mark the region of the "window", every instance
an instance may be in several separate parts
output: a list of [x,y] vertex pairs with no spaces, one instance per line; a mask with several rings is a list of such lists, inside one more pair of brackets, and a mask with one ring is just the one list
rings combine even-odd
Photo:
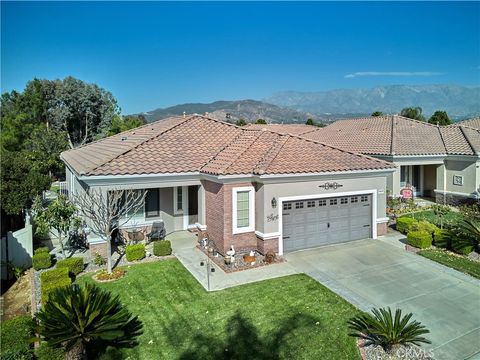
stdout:
[[307,201],[307,206],[308,208],[315,207],[315,201]]
[[351,204],[352,203],[358,203],[358,197],[356,196],[352,197],[350,199]]
[[174,187],[174,214],[178,215],[179,214],[183,214],[183,195],[184,197],[183,191],[183,187]]
[[304,208],[304,203],[302,202],[296,202],[295,204],[295,208],[298,209],[300,209]]
[[283,206],[283,210],[291,210],[292,208],[292,204],[290,203],[284,203]]
[[329,203],[331,204],[329,205],[337,205],[337,199],[331,199]]
[[340,201],[341,204],[348,204],[348,198],[344,197],[346,198],[341,198]]
[[155,189],[149,189],[147,190],[147,194],[145,198],[145,207],[146,217],[156,217],[160,215],[159,193],[159,189],[157,188]]
[[247,232],[254,231],[254,187],[242,187],[238,188],[232,188],[232,204],[233,232],[234,234]]
[[[130,217],[138,220],[144,217],[145,202],[135,213],[135,208],[130,207],[129,210],[125,208],[126,199],[126,195],[129,190],[114,190],[108,192],[108,203],[112,202],[114,199],[118,199],[117,212],[120,216],[122,218]],[[137,189],[139,190],[132,190],[135,194],[130,194],[130,199],[136,199],[143,194],[143,190]],[[121,194],[121,197],[117,196]],[[128,210],[128,212],[125,211]]]
[[326,199],[322,199],[320,200],[319,201],[318,207],[319,206],[326,206],[327,202],[326,203]]
[[361,202],[367,202],[368,200],[368,196],[366,195],[362,195],[361,198]]

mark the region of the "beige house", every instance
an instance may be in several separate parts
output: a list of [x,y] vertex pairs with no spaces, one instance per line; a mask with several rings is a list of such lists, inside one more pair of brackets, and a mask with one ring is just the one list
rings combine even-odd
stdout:
[[[92,188],[107,192],[116,189],[135,189],[147,192],[145,205],[126,226],[145,226],[157,220],[163,220],[168,233],[192,228],[206,231],[220,253],[225,253],[232,245],[238,250],[257,250],[263,253],[271,251],[281,254],[285,252],[381,235],[386,232],[386,201],[387,185],[396,170],[395,166],[383,160],[345,150],[294,134],[260,128],[240,127],[203,116],[194,115],[166,119],[62,153],[61,157],[66,164],[69,193],[74,195]],[[101,239],[90,237],[90,248],[98,251],[106,246]]]
[[283,125],[253,126],[258,129],[266,127],[278,132],[294,132],[302,137],[322,142],[345,150],[369,155],[393,163],[396,169],[387,179],[387,188],[392,195],[399,195],[402,188],[408,185],[414,186],[415,196],[434,198],[438,202],[456,203],[476,201],[480,198],[480,119],[474,119],[450,126],[438,126],[398,116],[381,116],[340,120],[324,128],[316,128],[305,125]]

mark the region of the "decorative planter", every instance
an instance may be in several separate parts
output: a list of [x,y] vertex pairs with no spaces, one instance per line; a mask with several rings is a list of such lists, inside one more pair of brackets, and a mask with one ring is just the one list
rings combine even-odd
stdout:
[[243,256],[244,262],[248,263],[252,263],[256,261],[256,257],[253,255],[254,256],[249,255],[245,255]]
[[230,265],[232,262],[232,258],[230,256],[226,256],[224,259],[224,261],[226,265]]

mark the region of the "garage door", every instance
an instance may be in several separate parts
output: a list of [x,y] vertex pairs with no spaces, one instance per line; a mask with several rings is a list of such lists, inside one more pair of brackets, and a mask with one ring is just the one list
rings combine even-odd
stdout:
[[291,201],[283,203],[283,247],[285,252],[356,240],[371,237],[372,211],[372,195],[361,195]]

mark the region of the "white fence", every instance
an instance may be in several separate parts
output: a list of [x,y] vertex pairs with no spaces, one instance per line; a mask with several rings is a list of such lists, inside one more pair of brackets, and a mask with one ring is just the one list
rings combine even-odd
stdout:
[[27,268],[32,265],[33,247],[33,235],[32,226],[28,221],[24,228],[14,232],[8,231],[7,237],[1,238],[0,257],[2,262],[1,271],[1,279],[7,279],[7,272],[5,264],[9,262],[15,266],[20,267]]

